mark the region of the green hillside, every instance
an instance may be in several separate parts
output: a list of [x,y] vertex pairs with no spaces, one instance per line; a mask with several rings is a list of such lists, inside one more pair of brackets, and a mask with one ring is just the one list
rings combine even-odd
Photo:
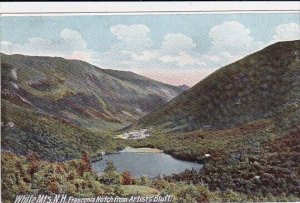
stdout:
[[1,54],[1,88],[2,134],[2,148],[21,154],[25,154],[30,150],[38,152],[42,157],[52,160],[62,160],[77,157],[83,149],[94,153],[102,149],[108,150],[115,147],[110,136],[113,131],[121,128],[136,119],[160,107],[184,90],[177,87],[169,85],[129,72],[105,70],[82,61],[71,60],[55,57],[41,57],[17,55],[9,55]]
[[168,129],[168,131],[191,131],[205,129],[222,129],[253,121],[260,119],[269,118],[278,110],[285,108],[293,103],[299,104],[300,94],[300,67],[299,53],[300,47],[300,41],[290,41],[288,42],[279,42],[246,57],[236,62],[226,66],[213,73],[209,76],[188,90],[184,92],[172,100],[160,110],[150,113],[138,121],[137,126],[154,126],[161,129]]

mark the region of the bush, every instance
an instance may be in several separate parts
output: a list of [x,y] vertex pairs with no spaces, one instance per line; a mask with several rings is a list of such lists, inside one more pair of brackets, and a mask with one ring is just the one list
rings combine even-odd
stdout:
[[100,179],[102,183],[107,184],[105,185],[109,185],[120,184],[121,177],[119,173],[117,173],[116,168],[113,163],[114,162],[108,161],[107,162],[107,167],[105,168],[104,173],[101,177]]
[[135,180],[134,179],[131,175],[129,171],[125,171],[121,174],[122,178],[122,185],[130,185],[134,184]]

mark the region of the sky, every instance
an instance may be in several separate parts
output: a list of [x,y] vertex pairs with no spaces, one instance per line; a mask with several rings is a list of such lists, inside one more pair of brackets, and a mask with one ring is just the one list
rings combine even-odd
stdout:
[[101,68],[131,71],[153,79],[174,85],[194,85],[207,76],[218,69],[278,41],[286,41],[300,39],[300,16],[299,12],[281,13],[222,13],[175,14],[119,15],[43,16],[1,16],[1,52],[8,54],[19,54],[39,56],[58,56],[70,59],[77,59],[86,61]]

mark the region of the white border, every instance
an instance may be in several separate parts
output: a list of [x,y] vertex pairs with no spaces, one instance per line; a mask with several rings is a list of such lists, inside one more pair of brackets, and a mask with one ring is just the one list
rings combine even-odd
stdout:
[[68,14],[72,15],[85,14],[89,15],[94,14],[130,14],[128,15],[137,14],[156,14],[176,13],[213,12],[223,13],[230,12],[271,12],[292,11],[299,12],[300,16],[300,1],[291,2],[281,1],[243,2],[226,2],[221,2],[6,2],[0,3],[0,15],[63,15]]

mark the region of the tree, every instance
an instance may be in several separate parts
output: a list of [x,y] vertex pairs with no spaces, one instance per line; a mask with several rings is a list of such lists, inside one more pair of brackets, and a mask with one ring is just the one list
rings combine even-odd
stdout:
[[116,168],[113,163],[114,162],[108,161],[107,162],[107,166],[104,170],[104,174],[102,176],[100,180],[105,184],[111,185],[109,184],[120,184],[120,181],[121,177],[119,173],[117,173]]
[[85,172],[90,172],[92,171],[91,167],[90,160],[88,153],[84,151],[82,154],[82,158],[80,164],[80,175],[81,177],[84,173]]
[[48,187],[49,189],[52,193],[59,193],[59,184],[56,177],[52,176],[52,178],[51,176],[48,183]]
[[107,166],[104,170],[105,173],[110,172],[115,172],[116,170],[116,168],[112,161],[106,161]]
[[122,176],[122,184],[125,185],[132,185],[134,183],[134,179],[130,173],[129,171],[124,171],[121,176]]
[[28,172],[30,175],[32,180],[34,173],[36,173],[39,169],[40,163],[38,154],[34,152],[29,152],[27,155],[27,159],[29,162]]

